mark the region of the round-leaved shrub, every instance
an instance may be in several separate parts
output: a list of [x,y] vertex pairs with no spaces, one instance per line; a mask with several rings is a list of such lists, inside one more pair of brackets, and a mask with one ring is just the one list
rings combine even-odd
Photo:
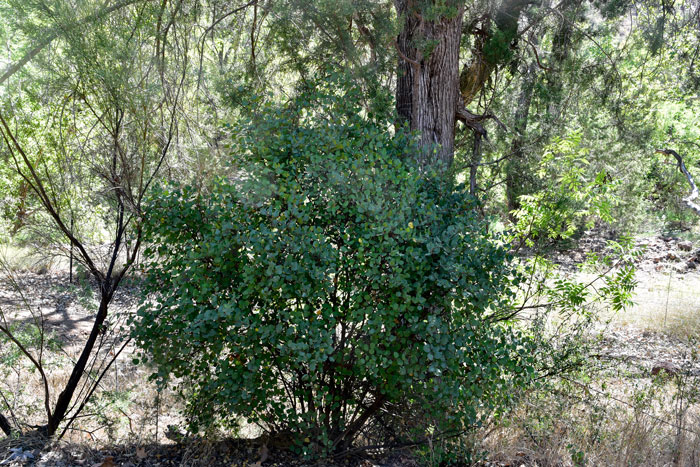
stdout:
[[411,137],[390,127],[385,116],[355,107],[353,90],[338,94],[320,89],[280,107],[261,103],[247,126],[237,128],[235,142],[238,175],[203,193],[191,187],[164,187],[152,197],[145,227],[149,244],[145,277],[150,297],[131,324],[143,358],[155,364],[160,381],[174,380],[188,389],[188,418],[196,428],[215,420],[234,423],[242,418],[273,432],[289,434],[297,447],[311,453],[343,450],[359,439],[369,423],[391,408],[408,402],[447,429],[461,430],[478,422],[479,416],[497,411],[509,399],[512,387],[527,380],[529,373],[527,340],[506,323],[491,318],[508,308],[515,280],[506,248],[489,235],[468,193],[439,172],[420,169],[413,163]]

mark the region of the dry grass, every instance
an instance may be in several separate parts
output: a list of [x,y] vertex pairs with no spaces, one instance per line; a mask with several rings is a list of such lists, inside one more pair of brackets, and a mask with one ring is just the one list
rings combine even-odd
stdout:
[[15,245],[0,243],[0,259],[4,264],[14,270],[44,274],[52,271],[61,270],[68,271],[68,259],[42,255],[37,250],[27,247],[19,247]]
[[[170,390],[158,391],[155,384],[147,380],[151,370],[132,363],[134,349],[128,346],[106,373],[100,383],[97,391],[67,434],[65,440],[96,448],[115,443],[139,443],[165,440],[164,432],[169,424],[178,425],[182,423],[179,413],[180,404]],[[0,317],[4,323],[17,323],[20,334],[31,329],[37,332],[34,318],[45,321],[49,333],[44,342],[53,344],[44,346],[43,363],[48,379],[51,407],[65,386],[91,325],[95,305],[91,299],[81,300],[80,294],[86,291],[79,287],[66,287],[67,277],[52,275],[37,276],[23,272],[14,278],[19,284],[25,299],[21,299],[12,281],[3,281],[0,297]],[[20,355],[15,346],[2,335],[0,342],[0,410],[23,432],[31,432],[31,426],[46,424],[43,383],[29,361]],[[118,350],[110,342],[117,343],[124,314],[133,311],[134,297],[122,296],[116,298],[110,329],[103,334],[104,341],[92,373],[84,378],[84,382],[94,380],[100,373],[99,369]],[[35,355],[39,355],[38,337],[23,337],[26,347]],[[81,394],[77,392],[75,400],[80,401]]]
[[[634,306],[621,313],[602,312],[601,319],[611,321],[605,332],[618,331],[613,345],[622,346],[621,353],[640,353],[640,358],[622,361],[591,361],[589,367],[576,377],[551,384],[547,389],[534,391],[524,396],[513,413],[489,431],[482,444],[494,465],[539,466],[700,466],[700,377],[697,370],[700,366],[693,350],[700,338],[700,274],[654,273],[639,272],[637,276],[639,283],[634,296]],[[641,336],[650,336],[650,340],[668,355],[685,354],[688,368],[680,368],[677,374],[652,376],[650,364],[664,358]]]
[[534,392],[526,396],[518,408],[485,439],[483,446],[490,454],[489,459],[502,465],[533,466],[580,466],[584,465],[617,467],[630,466],[700,466],[700,411],[688,393],[681,393],[676,380],[666,378],[653,383],[622,381],[615,390],[597,392],[565,383],[552,390]]
[[700,335],[700,274],[683,274],[675,273],[659,274],[639,273],[637,277],[639,284],[635,292],[633,307],[613,317],[613,324],[624,326],[633,326],[652,331],[659,331],[680,338],[696,337]]
[[[148,381],[148,372],[143,368],[130,364],[128,355],[120,359],[101,382],[98,390],[66,435],[66,441],[85,444],[96,449],[115,443],[137,443],[158,441],[166,441],[164,434],[169,424],[179,425],[182,421],[178,413],[179,403],[170,391],[158,391],[155,384]],[[39,425],[46,422],[43,406],[43,387],[38,375],[23,362],[22,367],[16,366],[3,380],[0,387],[10,405],[12,421],[18,421],[23,430],[30,430],[30,425]],[[48,354],[46,362],[50,372],[49,381],[52,403],[66,384],[72,368],[69,357]]]

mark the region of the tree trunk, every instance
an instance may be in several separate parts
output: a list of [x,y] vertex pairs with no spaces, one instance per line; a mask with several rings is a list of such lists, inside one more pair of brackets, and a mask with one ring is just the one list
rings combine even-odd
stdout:
[[452,164],[454,156],[455,125],[459,95],[459,50],[464,10],[462,2],[453,0],[444,2],[455,9],[451,15],[428,19],[428,11],[432,6],[419,8],[410,0],[395,0],[395,5],[398,16],[402,19],[402,27],[397,40],[399,59],[396,97],[398,114],[401,120],[408,123],[412,131],[417,131],[420,135],[421,153],[418,158],[421,165],[443,164],[446,168]]
[[81,380],[85,373],[89,359],[98,337],[102,331],[102,327],[107,317],[108,309],[110,303],[113,295],[113,288],[108,284],[102,284],[101,298],[99,308],[89,336],[77,361],[74,366],[68,381],[64,389],[59,395],[53,412],[48,422],[47,432],[48,436],[53,436],[56,432],[60,424],[65,418],[69,408],[70,403],[77,388]]
[[494,16],[495,34],[491,30],[491,20],[487,14],[481,21],[483,30],[479,31],[470,62],[465,65],[460,76],[459,55],[465,9],[463,0],[453,0],[422,2],[414,0],[393,0],[401,25],[396,44],[399,57],[398,64],[396,100],[400,120],[420,135],[421,152],[418,157],[422,166],[440,164],[446,169],[452,165],[454,158],[455,123],[458,118],[480,139],[486,134],[481,122],[489,116],[479,116],[471,113],[465,108],[479,92],[497,67],[509,60],[518,35],[518,20],[522,10],[533,0],[513,0],[505,2]]
[[[541,65],[536,55],[528,68],[523,80],[514,119],[514,126],[515,134],[511,143],[510,157],[505,167],[506,175],[506,194],[507,206],[509,213],[520,208],[518,200],[521,195],[531,193],[539,188],[533,185],[532,170],[533,157],[528,161],[528,155],[525,149],[525,135],[532,96],[537,79],[538,69]],[[554,34],[549,62],[549,66],[546,70],[546,78],[551,96],[547,108],[548,119],[552,123],[545,126],[542,132],[543,136],[547,136],[557,128],[561,128],[566,123],[561,111],[567,106],[563,93],[564,68],[572,48],[573,34],[573,22],[563,17],[562,21]],[[581,8],[581,3],[575,0],[563,0],[559,5],[563,15],[572,14],[577,14],[577,10]],[[539,44],[537,36],[531,35],[529,44],[534,48]]]
[[518,199],[524,192],[523,188],[525,174],[530,172],[532,168],[528,168],[526,162],[526,154],[524,150],[525,139],[525,135],[537,70],[537,63],[534,62],[529,65],[522,83],[514,118],[514,124],[513,128],[515,132],[511,144],[510,155],[505,167],[506,175],[506,194],[507,208],[509,213],[516,210],[520,207]]
[[12,428],[10,423],[6,417],[2,414],[0,412],[0,429],[4,432],[6,436],[11,436],[12,432]]

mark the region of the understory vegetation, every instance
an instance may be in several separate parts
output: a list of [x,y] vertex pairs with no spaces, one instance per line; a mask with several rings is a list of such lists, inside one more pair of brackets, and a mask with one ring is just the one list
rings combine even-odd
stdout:
[[689,0],[415,0],[5,0],[0,11],[0,287],[0,464],[24,465],[573,465],[700,465],[700,362],[698,189],[695,182],[700,150],[699,86],[700,4]]

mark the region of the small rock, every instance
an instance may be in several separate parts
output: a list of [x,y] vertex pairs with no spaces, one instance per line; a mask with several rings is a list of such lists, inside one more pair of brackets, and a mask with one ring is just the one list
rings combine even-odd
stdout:
[[677,261],[680,259],[679,255],[675,252],[673,251],[671,251],[667,253],[666,258],[667,259],[671,261]]
[[693,246],[692,242],[688,241],[682,241],[677,244],[678,248],[684,251],[691,251]]
[[679,368],[671,362],[667,361],[663,361],[655,364],[652,369],[651,374],[653,376],[657,375],[663,371],[670,375],[675,375],[679,373]]
[[35,467],[68,467],[68,465],[62,458],[62,456],[59,452],[53,451],[43,454],[37,463]]

